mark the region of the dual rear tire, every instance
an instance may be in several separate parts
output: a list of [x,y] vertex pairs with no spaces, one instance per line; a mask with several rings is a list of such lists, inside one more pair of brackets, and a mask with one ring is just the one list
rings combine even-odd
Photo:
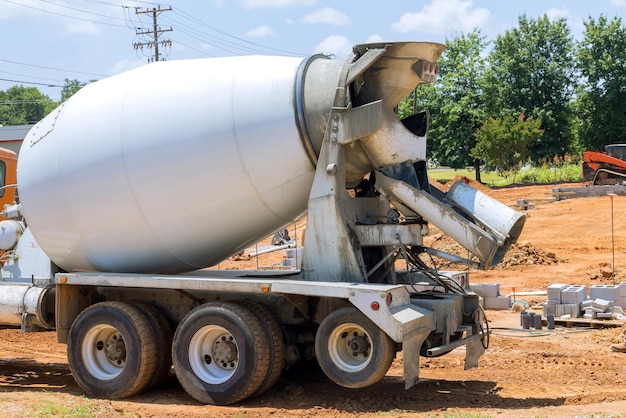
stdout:
[[267,319],[264,321],[250,309],[238,303],[225,302],[223,303],[211,303],[197,307],[184,318],[176,330],[172,349],[174,366],[178,380],[185,390],[195,399],[203,403],[225,405],[240,401],[255,394],[260,390],[267,390],[275,381],[278,362],[282,362],[282,357],[278,359],[277,350],[271,345]]
[[[165,380],[173,363],[179,383],[197,401],[207,404],[227,405],[264,393],[276,383],[284,366],[285,350],[281,328],[271,313],[261,306],[250,302],[215,302],[202,305],[189,312],[180,323],[173,336],[169,324],[160,312],[150,305],[139,303],[133,305],[122,302],[102,302],[85,309],[76,319],[71,327],[68,342],[68,357],[71,370],[78,384],[91,396],[117,399],[131,396]],[[396,353],[395,343],[359,311],[352,307],[335,310],[320,324],[315,340],[315,350],[319,365],[328,377],[339,385],[350,388],[361,388],[373,385],[385,375]]]
[[150,319],[136,307],[122,302],[103,302],[91,306],[80,313],[70,328],[68,340],[68,360],[72,374],[79,385],[91,396],[117,399],[131,396],[146,388],[155,378],[158,367],[161,361],[157,349],[158,335]]

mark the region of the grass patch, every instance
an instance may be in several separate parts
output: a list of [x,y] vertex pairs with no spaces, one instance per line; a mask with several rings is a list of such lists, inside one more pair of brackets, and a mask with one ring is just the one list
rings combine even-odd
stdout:
[[88,405],[81,404],[77,405],[65,405],[57,402],[47,401],[42,401],[39,405],[35,406],[35,416],[42,417],[60,417],[58,416],[66,417],[87,418],[93,416],[94,410]]
[[[563,182],[579,182],[583,180],[581,167],[579,163],[564,163],[556,165],[527,166],[518,172],[507,176],[503,176],[495,172],[481,172],[481,181],[485,184],[491,186],[505,186],[513,184],[549,184]],[[428,176],[437,180],[442,183],[445,183],[452,180],[458,176],[464,176],[475,179],[475,172],[473,168],[458,170],[447,168],[430,168],[428,171]]]
[[[438,168],[430,168],[428,171],[428,176],[435,179],[440,182],[443,183],[449,182],[458,176],[463,176],[475,179],[475,173],[474,169],[462,169]],[[494,172],[481,172],[481,179],[483,183],[490,185],[507,185],[506,179]]]

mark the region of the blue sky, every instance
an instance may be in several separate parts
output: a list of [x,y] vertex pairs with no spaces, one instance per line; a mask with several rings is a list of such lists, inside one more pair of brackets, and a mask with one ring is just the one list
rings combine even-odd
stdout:
[[173,0],[169,3],[125,0],[0,0],[0,80],[0,91],[17,84],[36,87],[56,101],[60,98],[61,87],[65,78],[86,81],[102,78],[146,63],[151,50],[135,50],[133,44],[145,42],[151,38],[136,33],[152,29],[152,15],[135,12],[154,8],[173,9],[159,13],[158,22],[161,29],[173,29],[162,34],[161,39],[172,40],[171,46],[161,50],[167,60],[235,55],[266,54],[305,56],[315,53],[333,54],[339,58],[345,57],[354,44],[375,41],[441,41],[477,27],[490,40],[516,24],[521,13],[533,18],[542,15],[567,18],[574,37],[580,38],[583,30],[583,21],[589,17],[597,18],[602,14],[610,18],[617,16],[626,21],[626,0],[537,0],[515,1],[493,0],[426,0],[420,1],[374,0]]

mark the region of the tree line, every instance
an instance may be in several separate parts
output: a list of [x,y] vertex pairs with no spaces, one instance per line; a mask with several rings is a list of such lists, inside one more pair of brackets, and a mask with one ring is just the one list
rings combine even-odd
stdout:
[[[440,73],[437,83],[423,85],[398,106],[399,117],[406,117],[417,111],[428,110],[430,114],[429,160],[458,169],[470,166],[491,168],[503,172],[514,170],[526,162],[554,161],[590,149],[602,150],[605,144],[626,142],[626,30],[620,18],[590,17],[585,21],[582,39],[575,41],[564,18],[550,19],[546,15],[536,18],[520,15],[516,26],[500,35],[493,41],[487,41],[478,29],[446,40],[448,47],[439,61]],[[33,87],[15,86],[0,92],[0,125],[36,123],[59,104]],[[85,85],[77,80],[66,79],[62,92],[61,103]]]
[[545,15],[536,19],[521,15],[516,26],[490,42],[477,30],[446,40],[448,48],[439,61],[440,73],[437,83],[420,86],[416,91],[417,96],[408,98],[399,105],[399,117],[408,116],[416,110],[428,110],[430,114],[429,159],[439,164],[457,168],[486,165],[504,172],[515,169],[526,162],[554,161],[590,149],[603,150],[605,144],[626,142],[626,31],[620,18],[590,17],[585,21],[582,39],[575,42],[565,18],[550,19]]
[[66,100],[88,83],[86,83],[76,80],[65,79],[64,85],[61,92],[61,100],[58,102],[51,99],[35,87],[25,87],[22,85],[16,85],[11,87],[5,91],[0,91],[0,125],[5,126],[31,124],[36,123],[53,110],[61,103]]

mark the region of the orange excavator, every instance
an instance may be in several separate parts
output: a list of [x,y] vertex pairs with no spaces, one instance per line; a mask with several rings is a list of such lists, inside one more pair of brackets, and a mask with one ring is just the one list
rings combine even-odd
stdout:
[[583,153],[582,173],[585,181],[590,181],[595,185],[603,185],[616,184],[626,180],[626,144],[611,144],[605,146],[605,152],[597,151],[587,151]]

